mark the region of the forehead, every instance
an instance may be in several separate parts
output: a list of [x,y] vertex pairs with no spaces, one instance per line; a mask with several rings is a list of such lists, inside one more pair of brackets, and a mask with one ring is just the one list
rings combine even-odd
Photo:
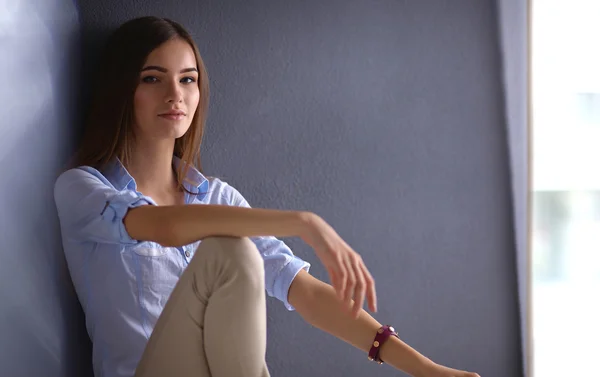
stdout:
[[178,70],[183,68],[196,67],[197,64],[193,49],[186,41],[179,39],[173,39],[164,43],[152,51],[148,56],[144,65],[157,65],[162,66],[168,69]]

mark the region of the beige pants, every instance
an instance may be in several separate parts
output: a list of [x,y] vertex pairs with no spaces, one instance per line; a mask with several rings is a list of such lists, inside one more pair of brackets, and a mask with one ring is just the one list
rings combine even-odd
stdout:
[[153,331],[136,371],[135,377],[269,377],[265,359],[266,347],[266,310],[263,260],[253,242],[249,238],[212,237],[202,240],[195,254],[173,291]]

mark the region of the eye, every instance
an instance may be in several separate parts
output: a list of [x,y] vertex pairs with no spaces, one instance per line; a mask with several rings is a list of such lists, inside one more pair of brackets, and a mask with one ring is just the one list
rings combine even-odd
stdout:
[[143,78],[142,77],[142,81],[146,83],[153,83],[157,81],[157,78],[153,76],[147,76]]
[[183,82],[187,84],[193,83],[197,81],[196,80],[194,77],[186,77],[182,79],[181,82]]

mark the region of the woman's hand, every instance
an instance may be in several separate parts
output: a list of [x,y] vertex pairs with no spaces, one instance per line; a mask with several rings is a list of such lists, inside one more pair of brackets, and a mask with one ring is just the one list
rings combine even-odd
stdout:
[[[339,298],[351,312],[354,318],[357,318],[364,303],[366,296],[369,308],[373,312],[377,311],[375,284],[360,255],[353,250],[335,231],[332,227],[316,214],[311,214],[307,223],[307,231],[301,238],[314,249],[317,255],[327,270],[332,284]],[[355,300],[352,306],[352,299]]]

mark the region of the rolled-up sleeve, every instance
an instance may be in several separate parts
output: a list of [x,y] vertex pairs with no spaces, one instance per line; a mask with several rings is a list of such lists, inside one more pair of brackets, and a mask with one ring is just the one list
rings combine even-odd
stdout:
[[64,172],[57,178],[54,188],[54,197],[63,234],[69,238],[80,241],[90,241],[125,245],[138,243],[127,233],[123,220],[128,210],[143,205],[155,204],[151,198],[138,194],[133,190],[116,190],[106,178],[95,169],[86,169],[76,168]]
[[[288,310],[293,311],[294,307],[288,302],[288,293],[292,282],[298,273],[303,269],[309,272],[310,264],[294,255],[292,251],[283,241],[271,236],[265,236],[261,237],[251,237],[251,239],[256,245],[264,260],[265,272],[265,286],[268,295],[276,298],[282,302]],[[249,204],[243,196],[233,187],[229,186],[231,190],[230,205],[250,208]]]

